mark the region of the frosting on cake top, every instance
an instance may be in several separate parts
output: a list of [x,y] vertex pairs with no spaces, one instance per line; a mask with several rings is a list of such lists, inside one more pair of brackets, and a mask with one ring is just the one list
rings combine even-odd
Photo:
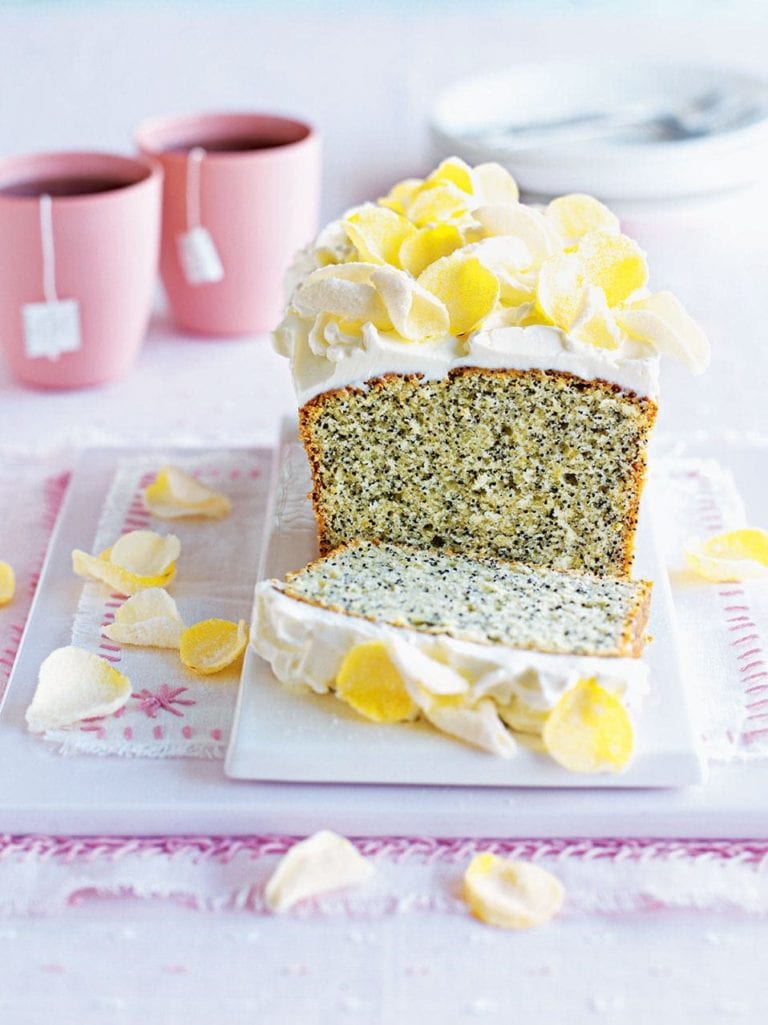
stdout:
[[565,370],[583,378],[603,378],[642,395],[656,396],[658,388],[657,354],[668,353],[699,373],[707,366],[710,349],[705,335],[670,292],[650,293],[645,253],[620,230],[617,217],[594,198],[579,194],[560,197],[542,209],[520,204],[515,180],[499,164],[489,163],[472,168],[451,157],[425,179],[408,179],[395,185],[386,197],[353,209],[322,231],[313,245],[299,254],[288,276],[289,301],[285,317],[274,334],[276,349],[291,359],[297,394],[302,404],[323,391],[358,383],[387,372],[416,372],[439,378],[455,367],[473,365],[497,368]]

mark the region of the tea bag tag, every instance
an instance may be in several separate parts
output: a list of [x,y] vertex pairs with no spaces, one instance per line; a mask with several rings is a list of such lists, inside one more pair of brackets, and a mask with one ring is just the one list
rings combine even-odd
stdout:
[[210,233],[205,227],[198,226],[180,235],[177,240],[181,265],[188,284],[196,285],[221,281],[224,276],[223,266]]
[[200,200],[200,166],[206,151],[201,147],[196,147],[189,151],[187,162],[186,211],[187,217],[187,231],[178,236],[177,241],[180,262],[187,282],[193,286],[221,281],[225,275],[222,262],[213,239],[209,231],[201,225]]
[[24,304],[22,310],[25,354],[29,359],[47,358],[55,362],[62,354],[78,351],[82,345],[79,305],[76,299],[59,299],[56,292],[55,275],[55,258],[52,217],[52,204],[50,195],[42,194],[39,201],[40,221],[43,267],[43,289],[44,301]]

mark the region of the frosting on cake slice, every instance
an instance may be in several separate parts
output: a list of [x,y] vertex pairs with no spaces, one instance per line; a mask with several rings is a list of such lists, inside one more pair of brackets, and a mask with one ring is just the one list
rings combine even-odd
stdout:
[[632,710],[647,689],[647,666],[638,658],[645,644],[651,583],[551,570],[387,543],[360,541],[343,546],[282,581],[270,580],[257,584],[251,641],[283,684],[323,693],[333,692],[363,715],[378,722],[398,722],[424,717],[440,730],[505,758],[515,753],[515,733],[539,738],[550,714],[563,696],[587,680]]

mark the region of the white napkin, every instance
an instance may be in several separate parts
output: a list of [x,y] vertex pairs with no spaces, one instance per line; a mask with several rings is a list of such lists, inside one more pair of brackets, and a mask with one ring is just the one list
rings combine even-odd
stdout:
[[[269,479],[270,453],[265,450],[235,450],[186,457],[145,456],[124,458],[118,465],[94,539],[83,539],[83,545],[96,554],[111,545],[124,530],[147,529],[176,534],[183,543],[175,581],[169,586],[186,626],[212,617],[230,620],[249,619],[261,541]],[[84,722],[67,729],[47,732],[46,738],[57,742],[62,752],[148,756],[223,757],[229,737],[241,663],[214,675],[204,677],[184,668],[176,651],[118,644],[103,637],[101,630],[124,599],[111,595],[106,585],[85,583],[74,619],[72,643],[109,659],[132,683],[133,696],[116,715]],[[229,495],[233,512],[225,520],[183,519],[168,521],[152,518],[143,507],[142,490],[161,467],[169,461],[198,476],[202,482]]]

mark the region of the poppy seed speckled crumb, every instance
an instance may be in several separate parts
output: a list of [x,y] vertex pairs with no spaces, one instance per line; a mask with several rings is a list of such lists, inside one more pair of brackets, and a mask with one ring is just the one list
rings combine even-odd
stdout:
[[597,655],[611,657],[638,657],[644,645],[651,590],[651,583],[534,567],[386,543],[360,541],[347,544],[286,578],[278,588],[295,599],[349,615],[434,634],[443,634],[463,640],[559,654]]
[[565,569],[583,570],[600,575],[626,576],[631,570],[640,494],[645,477],[647,440],[657,412],[655,403],[604,381],[581,379],[563,372],[462,368],[439,380],[423,380],[417,375],[386,375],[361,387],[325,392],[300,409],[300,427],[313,474],[313,501],[322,553],[355,538],[377,539]]

